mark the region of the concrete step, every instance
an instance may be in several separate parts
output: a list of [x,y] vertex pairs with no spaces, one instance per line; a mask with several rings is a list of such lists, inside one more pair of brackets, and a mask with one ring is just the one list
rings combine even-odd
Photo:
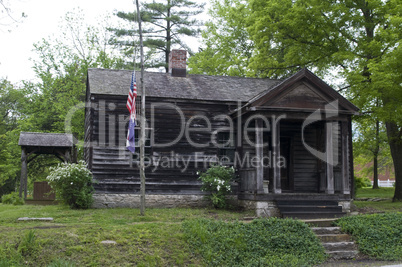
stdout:
[[343,242],[349,242],[350,240],[350,236],[347,234],[324,234],[322,235],[317,235],[317,236],[321,241],[322,243],[326,243]]
[[337,201],[327,200],[310,200],[302,199],[298,199],[296,200],[278,200],[276,201],[278,206],[292,205],[293,206],[307,206],[305,205],[312,206],[338,206],[338,202]]
[[338,218],[342,217],[346,215],[346,213],[342,212],[323,211],[317,212],[305,212],[301,211],[297,212],[282,212],[281,210],[282,217],[284,218],[288,218],[307,219],[311,219],[330,218]]
[[327,252],[340,251],[354,251],[356,250],[356,246],[354,242],[328,242],[326,243],[322,243],[322,244]]
[[358,251],[354,250],[349,250],[351,251],[334,251],[326,252],[329,256],[331,259],[336,260],[348,260],[353,259],[358,255]]
[[321,218],[317,219],[303,219],[302,221],[311,226],[316,227],[331,227],[336,219],[337,218]]
[[322,212],[326,213],[333,212],[338,213],[338,212],[342,213],[342,207],[337,205],[326,206],[322,205],[281,205],[283,206],[278,206],[280,210],[282,213],[287,212],[301,212],[299,211],[306,212],[318,212],[316,213]]
[[316,235],[333,234],[341,234],[341,230],[340,227],[311,227],[311,228]]

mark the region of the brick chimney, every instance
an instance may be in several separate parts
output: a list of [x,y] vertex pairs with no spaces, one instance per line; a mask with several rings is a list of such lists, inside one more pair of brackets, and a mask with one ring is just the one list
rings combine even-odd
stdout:
[[187,51],[185,50],[174,49],[170,52],[169,57],[169,73],[174,77],[186,77],[186,61]]

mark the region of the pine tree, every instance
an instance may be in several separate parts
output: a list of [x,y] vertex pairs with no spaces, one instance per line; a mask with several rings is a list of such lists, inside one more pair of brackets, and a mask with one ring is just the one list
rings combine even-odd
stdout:
[[[143,3],[141,9],[140,13],[143,24],[144,45],[147,49],[145,59],[145,67],[151,67],[155,68],[164,67],[168,73],[168,64],[169,54],[172,47],[177,46],[187,49],[191,55],[191,50],[185,43],[182,38],[186,36],[192,37],[199,34],[199,30],[200,22],[193,17],[203,12],[204,4],[199,4],[195,2],[184,0],[164,0],[162,1],[154,1],[150,3]],[[132,65],[132,59],[134,54],[134,50],[138,45],[138,41],[134,37],[138,35],[138,30],[132,29],[112,28],[108,30],[113,32],[115,36],[113,43],[120,46],[123,53],[128,58],[126,63]],[[116,16],[128,22],[136,23],[137,19],[137,12],[117,12]]]

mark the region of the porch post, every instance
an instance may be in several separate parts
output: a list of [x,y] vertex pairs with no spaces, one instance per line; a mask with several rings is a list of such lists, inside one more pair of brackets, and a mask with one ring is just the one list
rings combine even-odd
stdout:
[[260,119],[256,119],[255,130],[256,130],[255,135],[256,140],[255,145],[256,158],[258,159],[258,164],[256,168],[256,190],[258,194],[263,193],[264,193],[263,186],[263,161],[262,163],[263,157],[263,136],[262,127],[263,129],[262,120]]
[[280,121],[278,118],[277,120],[273,119],[272,124],[272,147],[273,151],[272,155],[273,161],[272,159],[273,165],[273,193],[277,194],[281,194],[281,172],[280,167],[277,162],[280,156]]
[[349,134],[348,123],[346,122],[342,122],[341,138],[342,160],[342,184],[343,194],[349,195],[351,193],[350,190],[350,186],[349,182],[350,178],[349,165],[349,157],[348,159],[349,152],[348,150],[350,149],[348,145],[349,138]]
[[327,183],[326,190],[325,190],[327,194],[334,194],[334,182],[333,161],[334,163],[333,156],[333,122],[327,122],[326,125],[326,169]]
[[26,200],[27,194],[27,155],[26,150],[23,146],[22,148],[21,157],[21,171],[20,182],[19,197],[22,198],[22,193],[24,190],[24,196]]

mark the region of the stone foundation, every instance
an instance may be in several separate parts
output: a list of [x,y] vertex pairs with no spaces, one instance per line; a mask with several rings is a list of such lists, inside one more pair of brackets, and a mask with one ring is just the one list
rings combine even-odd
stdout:
[[239,200],[238,203],[240,206],[247,210],[255,210],[257,218],[258,217],[280,217],[281,215],[279,210],[276,205],[277,204],[273,201],[255,201],[243,200]]
[[[203,195],[151,195],[147,194],[145,198],[146,208],[165,208],[188,207],[205,207],[211,205],[208,200],[205,199]],[[119,207],[136,208],[140,208],[140,194],[101,194],[97,193],[93,195],[94,202],[92,208],[112,208]]]
[[339,201],[338,204],[340,206],[342,206],[342,211],[348,213],[348,215],[351,211],[351,201]]

